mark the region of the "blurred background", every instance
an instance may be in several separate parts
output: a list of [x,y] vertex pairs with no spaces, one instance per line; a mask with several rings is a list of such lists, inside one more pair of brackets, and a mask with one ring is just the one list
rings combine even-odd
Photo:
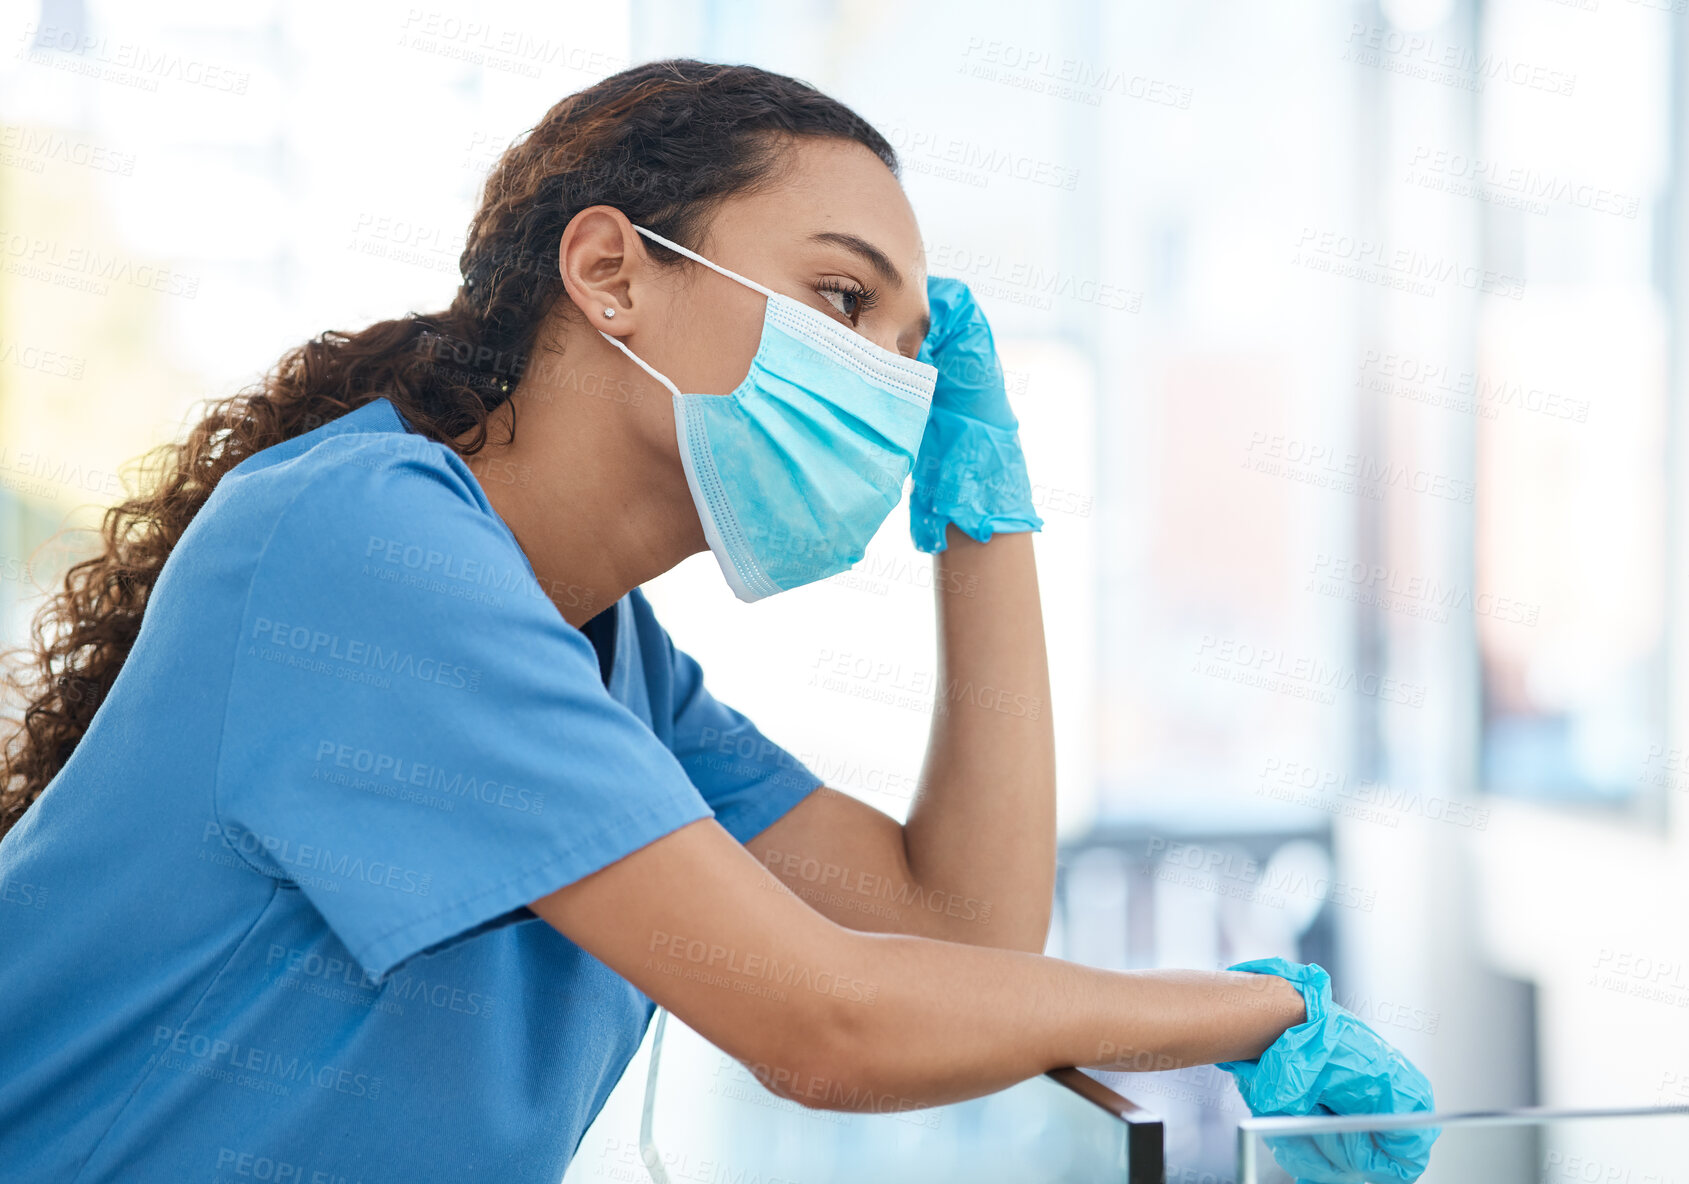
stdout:
[[[636,61],[672,55],[749,62],[804,78],[858,108],[897,148],[934,272],[968,280],[995,326],[1046,527],[1038,544],[1060,748],[1062,879],[1052,953],[1105,967],[1211,966],[1276,954],[1327,964],[1343,1001],[1429,1072],[1442,1109],[1689,1102],[1689,958],[1682,540],[1689,137],[1684,0],[1337,0],[889,4],[885,0],[251,3],[4,0],[0,29],[0,643],[21,642],[37,597],[88,544],[74,535],[135,480],[130,461],[178,432],[199,400],[232,393],[308,335],[447,304],[479,182],[500,151],[564,94]],[[935,660],[930,558],[912,551],[900,508],[855,571],[747,608],[704,553],[647,588],[675,641],[701,660],[713,689],[840,788],[900,817],[919,779]],[[1169,1120],[1170,1180],[1223,1170],[1239,1108],[1227,1077],[1211,1069],[1108,1079]]]

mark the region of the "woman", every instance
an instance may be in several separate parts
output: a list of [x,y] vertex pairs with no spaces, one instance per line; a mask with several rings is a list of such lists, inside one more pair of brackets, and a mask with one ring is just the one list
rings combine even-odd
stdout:
[[[157,489],[108,513],[103,554],[75,568],[39,623],[27,715],[7,754],[1,874],[40,906],[0,909],[0,1160],[8,1180],[231,1180],[262,1156],[307,1179],[557,1181],[660,1003],[752,1069],[775,1092],[815,1107],[927,1105],[976,1096],[1063,1064],[1149,1068],[1226,1061],[1258,1110],[1427,1108],[1424,1078],[1332,1003],[1324,971],[1273,961],[1230,972],[1105,972],[1043,957],[1053,885],[1053,750],[1027,481],[989,330],[962,284],[926,279],[921,239],[887,143],[855,114],[800,82],[754,69],[674,60],[632,68],[563,100],[498,162],[472,224],[451,308],[313,340],[289,354],[258,389],[217,406],[174,451]],[[849,568],[914,472],[911,532],[936,561],[943,676],[923,785],[905,825],[836,792],[705,689],[698,664],[671,643],[638,586],[707,547],[740,598],[754,600]],[[817,865],[840,870],[841,890],[806,897]],[[858,891],[904,907],[853,909]]]

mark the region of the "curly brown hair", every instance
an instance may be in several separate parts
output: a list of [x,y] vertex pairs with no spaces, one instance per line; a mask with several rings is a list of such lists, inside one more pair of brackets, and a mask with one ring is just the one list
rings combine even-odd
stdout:
[[[249,456],[337,418],[384,394],[418,431],[468,457],[485,446],[489,415],[509,397],[549,313],[578,316],[566,300],[556,261],[562,233],[576,212],[601,203],[683,245],[694,246],[720,201],[775,179],[784,148],[796,137],[845,138],[870,148],[896,175],[896,153],[885,139],[850,108],[795,79],[753,67],[674,59],[631,67],[562,99],[503,153],[486,180],[458,265],[464,280],[447,310],[382,321],[356,332],[327,331],[288,352],[262,380],[232,397],[205,403],[205,414],[182,442],[160,446],[141,461],[142,493],[106,509],[101,523],[102,552],[73,565],[33,620],[29,646],[6,655],[5,690],[10,701],[27,705],[0,749],[0,837],[10,830],[70,757],[111,687],[138,634],[149,596],[171,551],[225,473]],[[665,266],[683,262],[678,254],[655,244],[646,247]]]

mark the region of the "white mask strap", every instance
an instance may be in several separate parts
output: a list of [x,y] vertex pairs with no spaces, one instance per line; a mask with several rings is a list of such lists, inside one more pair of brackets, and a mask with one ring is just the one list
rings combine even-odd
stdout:
[[641,226],[634,225],[635,230],[679,253],[751,288],[771,298],[776,295],[771,290],[707,259],[685,247]]
[[[776,295],[771,290],[707,259],[685,247],[641,226],[634,225],[635,230],[679,253],[751,288],[770,298]],[[620,340],[599,330],[602,336],[671,392],[677,399],[682,393],[670,380],[637,356]]]
[[681,392],[669,379],[632,352],[625,343],[610,335],[604,333],[600,330],[601,335],[610,343],[625,354],[635,363],[670,391],[676,398],[680,397]]

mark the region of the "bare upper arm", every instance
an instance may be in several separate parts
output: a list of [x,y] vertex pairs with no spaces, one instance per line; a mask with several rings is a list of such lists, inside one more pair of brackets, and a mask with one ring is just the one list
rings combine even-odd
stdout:
[[900,925],[888,923],[888,914],[874,905],[906,899],[914,878],[908,863],[901,823],[871,806],[823,784],[744,845],[751,855],[806,903],[842,925],[866,931],[906,931]]
[[974,944],[992,944],[990,902],[919,879],[910,864],[902,825],[881,811],[842,792],[823,785],[745,845],[749,852],[803,901],[842,926],[866,932],[899,933]]
[[799,900],[713,819],[700,819],[529,905],[534,912],[730,1055],[752,1066],[779,1066],[789,1071],[835,1076],[851,1042],[851,1009],[862,1004],[863,950],[851,934]]

